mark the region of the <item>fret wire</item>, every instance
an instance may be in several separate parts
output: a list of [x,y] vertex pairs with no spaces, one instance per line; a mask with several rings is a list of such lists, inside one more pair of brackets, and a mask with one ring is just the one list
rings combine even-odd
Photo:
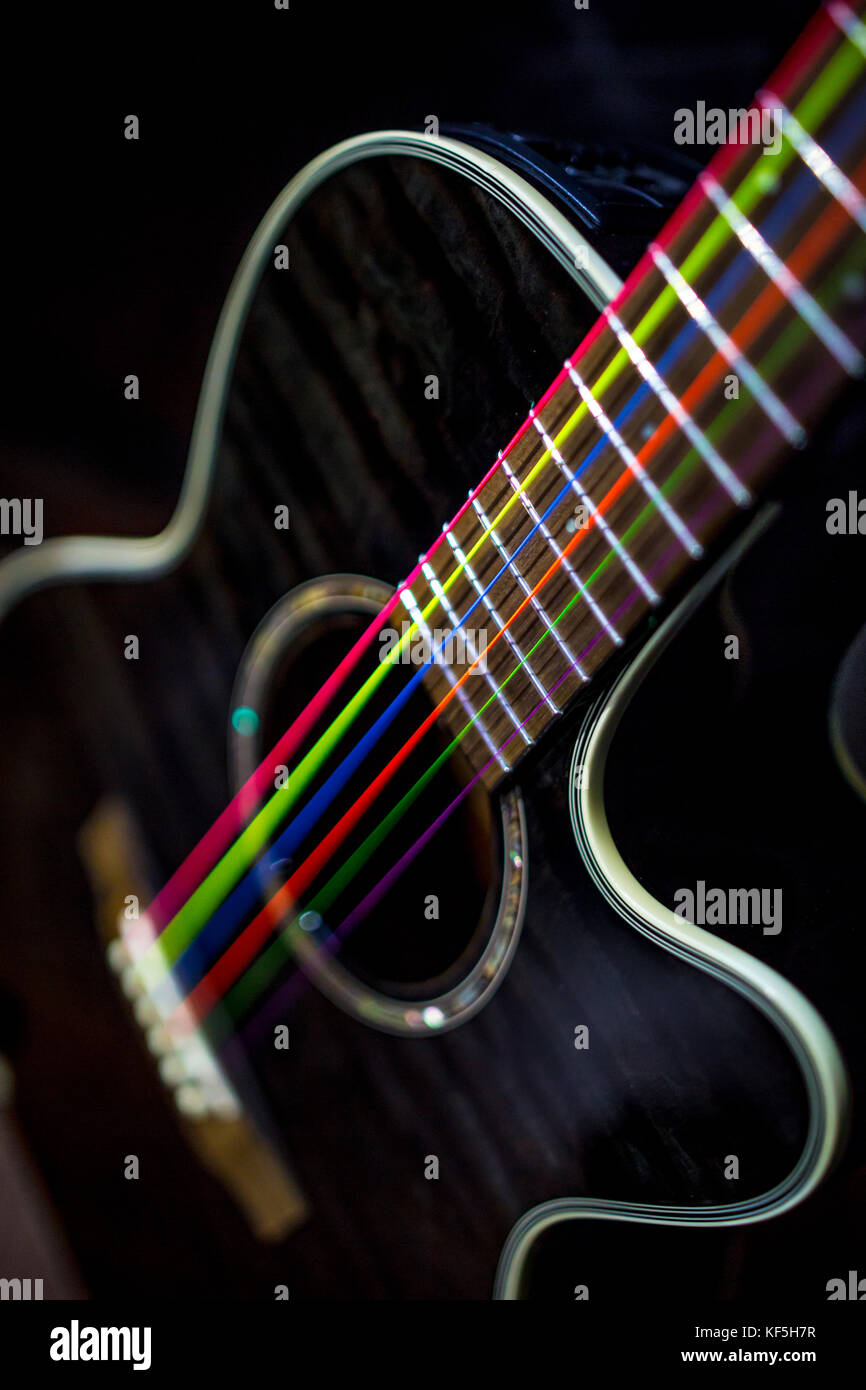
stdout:
[[569,375],[584,402],[605,436],[625,465],[632,473],[687,552],[694,558],[701,557],[703,548],[676,512],[667,501],[615,427],[573,366],[568,366]]
[[[455,544],[455,540],[448,534],[448,528],[443,527],[443,534],[448,536],[449,543],[457,555],[457,558],[462,561],[457,570],[454,571],[452,578],[456,577],[460,573],[466,570],[467,566],[464,562],[468,561],[468,557],[465,556],[461,548]],[[472,577],[475,588],[479,595],[479,597],[472,606],[473,609],[479,601],[484,600],[487,590],[482,590],[477,578],[473,573]],[[527,483],[534,477],[546,456],[546,451],[542,455],[541,459],[537,460],[532,468],[528,478]],[[470,554],[474,554],[486,537],[484,534],[471,549]],[[559,499],[556,499],[546,513],[545,511],[545,517],[557,504]],[[528,535],[517,549],[521,549],[529,538]],[[545,403],[549,399],[553,392],[548,392],[545,397]],[[590,499],[587,498],[594,512],[598,510],[592,504]],[[522,484],[516,485],[521,489],[526,488],[526,483]],[[496,576],[488,587],[488,589],[492,587],[492,584],[496,582]],[[509,508],[506,506],[499,515],[503,514]],[[599,512],[598,514],[600,525],[602,522],[601,515]],[[531,419],[534,412],[530,412],[529,420]],[[567,489],[567,484],[563,491],[564,493]],[[465,621],[465,617],[469,615],[467,613],[464,617],[463,621]],[[501,463],[501,456],[499,461]],[[564,553],[563,554],[563,558],[565,558]]]
[[[503,631],[506,643],[517,659],[519,664],[523,664],[530,679],[544,699],[547,700],[547,692],[524,656],[519,644],[511,629],[505,626],[494,606],[485,597],[484,602],[494,621]],[[551,711],[556,714],[560,713],[558,707],[550,700]],[[497,683],[493,677],[497,692],[501,692],[502,682]],[[492,535],[486,538],[492,539]]]
[[504,456],[500,461],[510,485],[520,498],[534,523],[560,562],[572,584],[585,600],[600,625],[608,634],[615,645],[622,646],[623,639],[600,605],[590,593],[588,588],[579,577],[548,527],[542,520],[530,497],[526,491],[519,491],[520,485],[516,476]]
[[[450,663],[441,660],[441,650],[436,648],[434,655],[435,664],[444,674],[470,721],[470,728],[476,728],[492,756],[496,758],[504,772],[509,771],[509,765],[503,758],[463,688],[459,684]],[[413,622],[417,624],[423,635],[430,645],[431,653],[435,651],[433,636],[410,589],[404,589],[403,594],[406,608]]]
[[[519,620],[514,612],[510,618],[503,617],[504,609],[500,609],[493,601],[492,595],[499,582],[510,586],[503,601],[510,604],[512,598],[519,600],[521,595],[511,582],[507,564],[503,565],[490,533],[484,537],[491,542],[494,576],[489,582],[485,582],[483,565],[473,572],[470,581],[504,640],[491,660],[491,668],[498,691],[508,685],[508,694],[515,716],[516,727],[521,725],[520,704],[524,691],[518,680],[510,678],[522,671],[545,702],[548,692],[537,671],[531,666],[518,635],[523,624],[530,620],[530,614],[524,610]],[[559,714],[559,708],[551,701],[551,714]]]
[[[464,563],[458,563],[457,567],[451,574],[444,578],[443,588],[446,593],[457,579],[464,571],[465,565],[469,560],[480,548],[487,536],[483,534],[470,549],[468,556],[464,556]],[[523,492],[542,470],[549,452],[545,450],[531,464],[530,470],[524,482],[517,484],[517,495],[522,498]],[[562,371],[541,399],[545,406],[554,395],[560,384],[559,377],[563,375]],[[497,525],[513,505],[516,499],[513,495],[500,510],[494,520]],[[532,423],[533,411],[530,411],[524,425],[507,448],[511,449],[521,436],[525,427]],[[496,463],[485,481],[494,475],[501,462],[503,456],[501,452]],[[442,526],[442,534],[448,537],[448,527]],[[480,595],[473,607],[477,606],[477,602],[484,596]],[[463,514],[462,508],[458,516]]]
[[786,264],[774,251],[758,229],[740,210],[713,176],[706,171],[699,176],[699,185],[753,259],[849,375],[861,376],[866,365],[863,356],[820,306]]
[[[519,569],[495,530],[490,524],[486,512],[477,497],[473,502],[473,506],[483,526],[488,527],[491,539],[513,574],[524,594],[529,597],[531,605],[547,628],[568,663],[575,668],[583,680],[588,679],[565,641],[553,625],[544,607],[536,595],[532,594],[529,584]],[[546,692],[527,660],[526,665],[536,687],[543,694],[547,704],[556,715],[560,712],[559,708]]]
[[[792,445],[796,446],[798,440],[792,435],[788,435],[789,441]],[[730,269],[719,284],[724,283],[727,279],[731,272]],[[769,405],[769,398],[765,396],[763,404]],[[648,251],[645,260],[650,260],[651,256],[650,251]],[[659,257],[656,255],[655,260],[656,265],[658,268],[659,261]],[[705,205],[708,209],[712,206],[708,201]],[[685,276],[683,276],[681,283],[680,281],[681,287],[683,282],[685,282]],[[669,275],[667,277],[670,285],[671,280],[671,276]],[[767,220],[767,228],[769,226],[770,217]],[[776,208],[776,213],[780,212],[780,208]],[[847,120],[850,125],[850,114]],[[834,134],[838,127],[834,126]],[[691,294],[691,287],[689,287],[689,291]],[[743,368],[745,371],[745,364],[743,364]],[[751,260],[749,264],[754,264]],[[687,269],[684,265],[683,270]],[[671,286],[672,288],[676,288],[676,286]],[[720,350],[721,348],[721,344],[719,344]],[[699,188],[698,190],[699,194],[700,192]],[[691,257],[687,258],[691,260]],[[678,271],[677,274],[681,274]],[[670,238],[667,239],[670,240]]]
[[[445,525],[443,532],[470,582],[509,644],[513,642],[510,630],[506,628],[479,582],[461,547],[449,528]],[[446,608],[450,620],[455,627],[461,627],[461,620],[451,606],[443,589],[431,567],[427,565],[427,577],[434,592]],[[520,729],[520,723],[508,699],[504,696],[489,670],[484,670],[483,675],[488,685],[511,720],[516,729]],[[521,730],[522,736],[529,745],[532,741],[526,733]]]
[[[839,91],[846,91],[853,80],[850,64],[837,51],[821,72],[814,77],[798,109],[802,111],[806,105],[816,118],[823,117],[839,97]],[[691,251],[682,269],[687,279],[695,279],[709,264],[726,239],[728,231],[722,218],[715,218]],[[663,321],[676,297],[668,286],[650,306],[635,329],[635,337],[630,340],[637,349]],[[763,169],[752,166],[738,190],[738,196],[750,209],[762,194]],[[627,348],[622,358],[617,354],[594,384],[599,393],[618,376],[626,356],[638,365],[642,362]],[[751,498],[730,470],[727,476],[739,505],[747,506]],[[774,157],[776,174],[781,174],[795,153],[784,148]],[[711,452],[707,462],[727,468],[717,454]],[[696,436],[690,435],[692,444],[696,444]],[[609,310],[604,318],[610,322]]]
[[658,243],[652,242],[649,249],[654,263],[674,290],[683,306],[707,336],[714,347],[744,380],[755,399],[792,447],[800,449],[805,445],[807,437],[805,428],[793,415],[717,321],[706,303],[688,283]]
[[816,141],[788,109],[775,92],[764,87],[756,96],[761,105],[780,114],[782,135],[792,144],[803,163],[834,199],[841,204],[861,229],[866,233],[866,200],[821,144]]
[[826,7],[831,17],[846,36],[858,49],[862,55],[866,58],[866,26],[850,8],[839,0],[832,0]]
[[609,545],[618,555],[629,572],[642,589],[649,601],[656,604],[660,601],[660,597],[628,553],[603,515],[595,505],[589,495],[579,482],[556,445],[547,433],[538,417],[531,411],[530,417],[541,436],[549,453],[556,465],[592,516]]
[[732,499],[740,506],[748,506],[752,499],[749,491],[695,423],[680,401],[667,385],[634,338],[627,330],[618,315],[608,306],[603,313],[629,358],[680,429],[686,436]]

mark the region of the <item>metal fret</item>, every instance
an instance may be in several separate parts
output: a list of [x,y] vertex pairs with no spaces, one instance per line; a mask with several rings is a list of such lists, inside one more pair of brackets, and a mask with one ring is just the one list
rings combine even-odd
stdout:
[[684,278],[661,247],[654,241],[649,250],[654,263],[676,294],[682,305],[703,331],[714,347],[745,382],[757,402],[792,447],[803,448],[807,438],[805,428],[795,418],[714,317],[706,304]]
[[481,718],[476,712],[464,689],[458,684],[459,678],[454,672],[450,664],[441,658],[441,652],[437,652],[432,633],[411,591],[407,588],[403,590],[402,601],[411,618],[430,645],[431,653],[438,669],[442,671],[468,718],[470,727],[477,731],[491,754],[496,760],[503,771],[509,771],[509,765],[498,750],[490,736]]
[[745,216],[712,175],[706,171],[699,176],[698,183],[741,243],[783,296],[787,299],[845,371],[854,377],[862,375],[865,365],[863,356],[821,307],[769,244],[754,224]]
[[603,312],[605,317],[633,364],[658,398],[668,414],[672,416],[681,430],[737,505],[746,507],[751,501],[751,494],[699,428],[668,386],[614,311],[609,307]]
[[866,200],[826,151],[805,129],[774,92],[765,88],[756,95],[761,105],[781,115],[781,131],[796,151],[802,162],[837,202],[846,210],[862,231],[866,232]]
[[[442,529],[464,572],[496,623],[498,629],[505,627],[486,595],[464,553],[447,526]],[[484,677],[493,694],[528,746],[534,741],[521,726],[520,722],[510,703],[489,671],[484,670]],[[425,563],[424,570],[425,576],[442,605],[454,627],[460,628],[460,620],[430,565]],[[504,634],[507,641],[514,641],[507,629]],[[474,644],[468,644],[471,653],[474,649]],[[475,659],[479,656],[476,650]]]
[[638,459],[627,445],[600,405],[572,365],[568,363],[569,376],[576,387],[584,403],[604,434],[626,466],[630,470],[691,558],[699,558],[703,553],[703,548],[643,468]]
[[[584,680],[588,679],[536,595],[532,593],[530,586],[494,529],[484,509],[477,498],[473,502],[473,506],[483,526],[489,530],[490,538],[523,592],[529,599],[531,606],[539,616],[570,666],[574,667]],[[540,680],[525,658],[524,665],[533,683],[553,713],[560,714],[560,709],[546,691]]]
[[866,58],[866,26],[850,8],[847,4],[842,3],[838,0],[832,0],[826,7],[832,19],[847,37],[858,49],[862,55]]
[[655,604],[660,601],[660,597],[648,580],[635,563],[589,495],[582,486],[553,441],[547,433],[538,417],[531,410],[530,418],[540,434],[550,455],[596,523],[604,537],[651,603]]
[[513,489],[518,495],[534,524],[560,562],[571,583],[585,601],[600,625],[617,646],[621,646],[624,640],[582,581],[548,528],[541,519],[531,499],[526,491],[520,491],[520,483],[504,456],[500,460],[500,466]]

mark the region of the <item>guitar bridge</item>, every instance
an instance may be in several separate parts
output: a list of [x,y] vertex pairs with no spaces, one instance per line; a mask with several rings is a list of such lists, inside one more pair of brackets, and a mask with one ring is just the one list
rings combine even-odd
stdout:
[[[190,1029],[178,1023],[167,976],[163,977],[157,994],[140,965],[142,950],[133,945],[133,928],[141,925],[140,919],[126,915],[142,902],[150,901],[140,837],[128,805],[119,798],[106,798],[99,803],[79,832],[79,852],[93,890],[98,928],[105,942],[108,965],[117,978],[158,1067],[159,1076],[174,1098],[181,1130],[196,1158],[231,1195],[255,1235],[264,1241],[284,1240],[307,1216],[307,1205],[292,1172],[246,1113],[222,1065],[200,1029]],[[175,1004],[182,1002],[175,989]]]

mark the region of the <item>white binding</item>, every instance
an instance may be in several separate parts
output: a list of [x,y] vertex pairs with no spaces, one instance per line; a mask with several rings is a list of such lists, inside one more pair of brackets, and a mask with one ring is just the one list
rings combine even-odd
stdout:
[[575,745],[569,776],[572,822],[580,852],[600,891],[627,922],[667,950],[740,992],[767,1016],[789,1045],[805,1082],[810,1107],[807,1138],[795,1168],[770,1192],[736,1203],[698,1207],[661,1206],[583,1198],[564,1198],[546,1202],[527,1212],[513,1228],[502,1250],[493,1297],[508,1300],[519,1299],[527,1255],[542,1231],[563,1220],[598,1219],[647,1224],[720,1227],[768,1220],[796,1206],[821,1182],[838,1155],[845,1131],[850,1091],[844,1065],[832,1033],[810,1002],[777,972],[740,949],[690,923],[653,898],[630,871],[613,840],[604,805],[604,774],[608,752],[620,721],[647,674],[682,625],[773,515],[769,508],[758,517],[721,561],[709,570],[650,639],[589,716]]

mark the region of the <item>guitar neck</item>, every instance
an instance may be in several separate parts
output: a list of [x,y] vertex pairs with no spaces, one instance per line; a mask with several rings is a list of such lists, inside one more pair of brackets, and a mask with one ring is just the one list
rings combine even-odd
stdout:
[[748,508],[787,453],[804,445],[810,430],[846,379],[862,374],[866,332],[866,26],[847,5],[831,4],[819,13],[747,113],[729,113],[729,138],[483,481],[429,553],[397,613],[415,626],[434,657],[444,646],[443,622],[456,637],[430,679],[436,694],[451,692],[443,718],[488,787],[498,783],[740,509]]

